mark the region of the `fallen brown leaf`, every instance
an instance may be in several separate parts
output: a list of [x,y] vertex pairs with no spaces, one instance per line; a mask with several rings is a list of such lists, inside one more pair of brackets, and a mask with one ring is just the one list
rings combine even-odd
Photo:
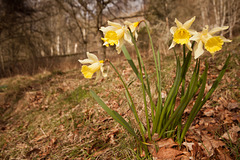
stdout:
[[167,139],[161,139],[161,140],[156,142],[156,145],[160,148],[165,147],[166,148],[170,148],[174,146],[175,146],[179,145],[175,142],[174,141],[173,139],[169,138]]
[[162,139],[158,141],[157,140],[154,144],[152,143],[153,142],[149,143],[153,145],[150,145],[148,147],[149,151],[153,156],[157,156],[156,147],[160,149],[159,150],[162,148],[170,148],[174,146],[175,146],[179,145],[177,143],[172,140],[174,139],[169,138],[167,139]]
[[216,150],[217,155],[219,159],[220,160],[232,160],[227,153],[226,153],[222,150],[224,149],[218,148]]
[[192,142],[183,142],[182,144],[190,151],[194,150],[193,149],[193,147],[194,143]]
[[229,103],[227,107],[228,109],[229,110],[240,109],[240,103]]
[[228,102],[227,101],[224,97],[220,97],[219,100],[221,104],[223,104],[224,107],[227,107],[228,106]]
[[240,123],[240,114],[238,113],[234,113],[231,118],[234,122],[235,120],[239,122],[237,123]]
[[174,159],[178,156],[183,154],[183,152],[172,148],[160,148],[158,152],[154,158],[156,158],[158,160],[170,160]]
[[216,120],[214,118],[210,117],[204,117],[200,119],[199,124],[200,125],[209,126],[211,124],[215,124],[216,122]]
[[204,115],[209,117],[214,115],[214,111],[215,113],[214,109],[210,108],[208,108],[204,110],[203,113]]
[[238,126],[234,126],[226,132],[221,136],[221,140],[223,138],[229,140],[230,140],[234,143],[237,142],[237,141],[240,136],[240,134],[237,132],[240,132],[240,127]]
[[202,136],[203,146],[202,146],[205,153],[208,157],[210,157],[214,154],[214,150],[225,145],[226,144],[219,140],[216,140],[212,137],[206,134],[203,134]]

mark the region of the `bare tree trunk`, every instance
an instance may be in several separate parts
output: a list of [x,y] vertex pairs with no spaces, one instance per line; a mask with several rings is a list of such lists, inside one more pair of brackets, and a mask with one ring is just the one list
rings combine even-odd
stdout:
[[60,53],[60,39],[59,34],[56,38],[56,48],[57,54],[59,57]]
[[200,0],[198,3],[198,4],[200,7],[201,13],[203,27],[204,26],[209,24],[209,2],[210,4],[209,0]]
[[222,17],[221,20],[221,25],[219,26],[224,26],[226,17],[226,2],[228,1],[224,0],[220,0],[220,9],[221,7],[220,13]]
[[217,9],[217,5],[215,0],[213,0],[213,8],[214,12],[215,22],[218,26],[219,24],[219,15]]
[[[226,8],[227,2],[226,0],[217,0],[219,1],[213,0],[214,18],[215,16],[216,25],[221,27],[225,25],[226,21],[226,16],[227,16],[226,12]],[[223,35],[223,31],[222,30],[221,35]]]
[[3,57],[1,54],[1,62],[3,74],[5,71],[4,62]]
[[228,22],[229,30],[229,34],[230,40],[233,36],[233,29],[237,22],[240,22],[236,20],[238,20],[239,10],[239,2],[238,2],[235,0],[228,0]]

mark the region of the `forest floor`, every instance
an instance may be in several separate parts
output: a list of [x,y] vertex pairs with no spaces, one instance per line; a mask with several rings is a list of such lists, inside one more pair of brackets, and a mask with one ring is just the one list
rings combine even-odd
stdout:
[[[42,73],[32,76],[25,76],[21,75],[8,78],[0,79],[0,159],[115,159],[144,159],[143,155],[136,152],[137,143],[133,138],[101,108],[89,94],[89,90],[94,90],[104,101],[110,108],[116,111],[126,119],[133,121],[133,116],[128,107],[124,94],[124,88],[120,80],[107,63],[105,67],[108,73],[108,77],[97,81],[94,79],[88,80],[83,78],[79,63],[79,69],[66,72],[59,71]],[[228,47],[223,49],[227,52],[222,52],[215,55],[214,59],[208,54],[202,57],[202,63],[206,59],[209,64],[208,81],[207,89],[209,88],[221,69],[227,56],[228,50],[232,56],[227,70],[219,86],[198,114],[188,132],[181,148],[174,142],[170,139],[164,139],[158,144],[164,145],[165,149],[162,153],[169,153],[164,155],[154,155],[161,159],[214,159],[219,160],[240,159],[240,95],[239,90],[240,78],[240,39],[236,38]],[[133,95],[140,117],[143,113],[143,105],[140,82],[136,78],[126,60],[123,60],[123,55],[116,55],[113,62],[127,82],[135,81],[131,86],[130,91]],[[161,64],[163,95],[168,92],[174,80],[176,63],[173,52],[168,52],[170,54],[162,56]],[[154,81],[154,63],[151,56],[146,53],[143,56],[151,80]],[[188,115],[193,103],[192,101],[184,114],[184,118]],[[204,67],[204,62],[201,67]]]

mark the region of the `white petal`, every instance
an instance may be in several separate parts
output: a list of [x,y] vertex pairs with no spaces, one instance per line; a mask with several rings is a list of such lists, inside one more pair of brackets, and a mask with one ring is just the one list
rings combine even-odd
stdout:
[[92,60],[94,62],[99,62],[99,61],[96,55],[95,55],[91,53],[87,52],[87,55],[88,59]]
[[201,33],[196,33],[188,40],[193,41],[199,41],[200,39]]
[[103,45],[104,46],[110,43],[107,42],[104,42]]
[[202,31],[202,34],[208,34],[208,30],[209,26],[207,25],[206,24]]
[[177,26],[177,28],[181,28],[183,26],[181,22],[176,19],[178,18],[175,18],[175,22]]
[[117,53],[120,54],[121,53],[121,49],[124,44],[124,40],[122,39],[120,39],[118,44],[116,46]]
[[104,36],[105,34],[108,30],[108,28],[106,27],[101,27],[99,30],[103,32]]
[[99,71],[101,66],[99,62],[95,62],[97,63],[94,63],[88,66],[88,68],[89,68],[94,72],[98,71],[98,69]]
[[91,64],[95,62],[89,59],[85,59],[83,60],[77,60],[82,64],[86,64],[90,63]]
[[223,42],[232,42],[232,40],[228,39],[224,38],[226,37],[220,36],[222,38]]
[[97,71],[96,72],[96,80],[98,80],[99,79],[101,75],[101,71],[99,70]]
[[229,28],[228,26],[222,26],[224,27],[219,27],[213,28],[213,29],[209,31],[209,34],[213,35],[214,34],[217,32],[219,32],[225,30]]
[[195,44],[194,49],[194,58],[196,59],[204,53],[203,46],[203,42],[201,41],[198,42],[200,43]]
[[126,31],[122,28],[120,29],[118,29],[115,31],[117,35],[117,38],[120,39],[124,36],[125,32],[123,31]]
[[132,23],[128,21],[125,21],[124,24],[127,25],[131,25]]
[[131,36],[129,32],[128,32],[124,34],[124,40],[131,44],[133,44],[132,41],[132,40]]
[[177,29],[177,27],[171,27],[170,30],[171,34],[173,34],[174,36],[174,34]]
[[134,32],[134,36],[136,39],[137,41],[138,37],[138,33],[136,32]]
[[102,31],[105,36],[106,32],[110,31],[114,31],[118,29],[118,28],[111,26],[107,26],[109,27],[100,27],[102,28],[98,29]]
[[192,45],[190,41],[186,44],[186,45],[189,50],[192,51],[191,45]]
[[176,42],[172,41],[172,43],[170,47],[169,48],[169,49],[173,48],[176,44]]
[[189,33],[192,35],[197,34],[197,31],[192,29],[188,29]]
[[117,53],[120,54],[121,52],[121,48],[120,47],[116,47]]
[[195,21],[195,15],[194,17],[184,23],[183,26],[185,29],[189,29],[194,21]]
[[118,28],[122,28],[122,24],[121,26],[119,23],[108,21],[108,25]]
[[103,77],[107,77],[107,75],[108,74],[104,73],[104,70],[102,66],[100,69]]

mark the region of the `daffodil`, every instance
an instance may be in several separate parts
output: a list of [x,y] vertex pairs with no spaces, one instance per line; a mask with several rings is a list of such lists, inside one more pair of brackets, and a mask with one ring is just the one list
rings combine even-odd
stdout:
[[[84,64],[82,67],[81,71],[83,74],[85,78],[90,79],[91,79],[94,73],[96,72],[97,76],[96,77],[97,80],[99,78],[101,73],[102,73],[103,77],[106,77],[106,74],[103,73],[103,62],[105,61],[101,60],[99,61],[96,55],[95,55],[91,53],[87,52],[87,55],[88,59],[81,60],[77,60],[82,64]],[[90,64],[89,66],[85,65],[86,64]]]
[[218,32],[228,29],[228,26],[218,27],[211,29],[213,30],[208,31],[208,26],[205,26],[205,28],[203,28],[202,32],[195,32],[193,36],[189,39],[195,41],[198,43],[194,46],[193,51],[194,49],[194,58],[196,59],[204,53],[203,47],[203,45],[205,49],[213,55],[218,51],[222,49],[222,44],[223,46],[224,42],[231,42],[231,40],[224,38],[226,37],[220,36],[214,36],[215,33]]
[[138,38],[137,29],[137,28],[141,22],[141,21],[136,22],[132,23],[128,21],[125,21],[124,24],[129,27],[133,35],[136,39]]
[[189,29],[194,21],[195,21],[195,15],[194,17],[187,21],[183,24],[175,18],[175,22],[177,26],[172,27],[171,26],[170,31],[173,35],[173,40],[171,46],[170,45],[169,49],[173,48],[176,44],[181,44],[181,45],[185,44],[188,48],[189,50],[193,50],[191,48],[190,38],[195,31],[190,29]]
[[109,21],[108,22],[109,27],[101,27],[100,29],[103,33],[104,34],[104,38],[101,38],[104,42],[103,46],[104,45],[107,47],[109,47],[109,45],[114,46],[112,45],[116,45],[116,49],[118,53],[119,54],[123,45],[125,42],[126,41],[131,44],[133,44],[132,41],[131,37],[129,33],[128,28],[129,27],[134,36],[137,37],[136,27],[138,26],[139,22],[132,23],[127,21],[126,20],[125,25],[122,26],[121,24]]

